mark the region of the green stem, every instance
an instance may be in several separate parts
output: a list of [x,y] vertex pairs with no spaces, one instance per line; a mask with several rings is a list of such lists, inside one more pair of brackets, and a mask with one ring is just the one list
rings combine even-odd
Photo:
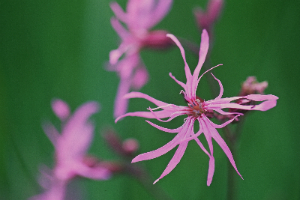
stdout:
[[[243,125],[245,120],[245,116],[241,116],[239,121],[237,125],[234,134],[228,127],[224,128],[225,132],[225,136],[227,137],[231,151],[232,154],[237,164],[236,152],[238,143],[242,130]],[[228,186],[227,200],[235,200],[237,199],[237,195],[236,174],[235,169],[234,169],[229,161],[228,162],[228,179],[227,188]]]

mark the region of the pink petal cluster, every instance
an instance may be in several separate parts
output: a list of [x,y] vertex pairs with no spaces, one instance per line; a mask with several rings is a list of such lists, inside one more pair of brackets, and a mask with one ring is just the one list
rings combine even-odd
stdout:
[[98,111],[100,106],[95,102],[89,102],[82,105],[70,117],[70,110],[67,104],[61,100],[54,100],[52,103],[52,108],[57,117],[61,119],[62,122],[61,133],[50,123],[46,124],[44,128],[46,134],[53,144],[55,148],[55,165],[53,170],[42,170],[41,184],[46,191],[42,194],[34,197],[31,199],[40,200],[59,200],[64,198],[68,182],[76,176],[86,177],[91,179],[104,180],[110,177],[110,171],[95,162],[91,163],[89,158],[86,154],[89,147],[92,141],[94,127],[92,123],[88,121],[90,116]]
[[259,94],[263,94],[265,89],[266,89],[268,85],[268,81],[258,82],[255,76],[249,76],[246,80],[242,85],[242,90],[240,95],[253,94],[257,93]]
[[[205,101],[197,97],[196,94],[197,87],[200,80],[203,75],[217,66],[210,69],[205,72],[200,76],[199,75],[202,66],[205,61],[209,46],[209,37],[207,31],[203,30],[201,37],[201,41],[199,55],[199,60],[193,74],[192,74],[186,61],[184,49],[176,37],[170,34],[168,35],[176,44],[179,48],[184,61],[185,66],[186,84],[178,80],[170,73],[170,77],[176,81],[185,90],[181,91],[187,103],[187,106],[178,106],[173,104],[169,104],[155,99],[145,94],[138,92],[132,92],[124,96],[124,98],[143,98],[153,103],[158,107],[154,109],[149,108],[149,111],[132,112],[124,114],[116,119],[116,121],[127,116],[135,116],[147,118],[155,118],[160,121],[167,122],[179,116],[183,115],[187,116],[184,121],[184,124],[178,128],[174,129],[165,128],[146,120],[149,124],[158,129],[170,133],[176,133],[176,135],[170,142],[156,150],[141,154],[136,157],[131,161],[134,162],[153,159],[167,153],[169,151],[179,145],[173,157],[159,178],[154,183],[161,179],[172,171],[180,161],[185,151],[190,140],[194,140],[209,158],[209,164],[207,182],[208,187],[211,184],[215,167],[215,160],[213,154],[213,146],[212,139],[214,139],[222,149],[228,158],[230,162],[238,174],[242,177],[237,168],[231,152],[227,145],[216,129],[225,127],[243,113],[236,112],[230,112],[222,109],[256,110],[265,111],[274,107],[276,104],[278,97],[271,95],[252,94],[245,96],[239,96],[227,98],[222,98],[224,90],[220,80],[212,75],[219,84],[220,88],[220,94],[214,99]],[[231,119],[220,125],[214,123],[208,118],[215,112],[221,115],[233,115]],[[255,105],[242,105],[234,102],[241,99],[245,99],[249,101],[259,101],[262,103]],[[203,133],[208,143],[209,150],[206,149],[198,138]],[[194,132],[194,124],[197,120],[199,124],[199,130]],[[169,118],[166,120],[161,120],[164,118]]]
[[[111,3],[111,7],[116,17],[111,18],[111,24],[120,37],[122,41],[118,49],[110,51],[110,65],[108,70],[116,71],[120,77],[120,81],[115,103],[115,107],[114,116],[116,117],[124,114],[127,110],[128,100],[121,98],[132,89],[140,89],[148,80],[148,73],[141,61],[139,53],[142,47],[146,47],[157,48],[169,46],[171,43],[170,39],[166,37],[166,31],[161,30],[153,31],[148,31],[166,15],[170,8],[172,0],[129,0],[127,4],[126,14],[116,2]],[[120,21],[127,25],[128,30],[123,27]]]

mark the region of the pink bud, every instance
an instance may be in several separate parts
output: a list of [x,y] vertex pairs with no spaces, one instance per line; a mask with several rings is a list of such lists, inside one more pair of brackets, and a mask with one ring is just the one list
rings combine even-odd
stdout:
[[64,121],[70,115],[70,111],[69,107],[67,103],[59,99],[56,99],[52,101],[52,107],[53,111],[60,120]]
[[137,140],[132,138],[128,138],[130,139],[127,139],[124,141],[122,146],[125,152],[128,152],[126,153],[131,154],[137,151],[139,147],[139,144]]

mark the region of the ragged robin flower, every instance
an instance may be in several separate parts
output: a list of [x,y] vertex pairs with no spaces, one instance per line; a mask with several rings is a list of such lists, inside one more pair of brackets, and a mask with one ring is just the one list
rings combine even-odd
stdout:
[[99,111],[99,105],[95,102],[88,102],[79,107],[71,116],[68,104],[61,100],[57,99],[52,102],[52,108],[56,116],[62,121],[61,134],[50,122],[44,125],[45,133],[53,144],[55,149],[55,164],[53,169],[51,170],[46,167],[41,171],[42,175],[40,179],[41,185],[45,190],[42,194],[32,197],[31,200],[61,200],[65,199],[66,191],[68,183],[75,177],[83,177],[98,180],[105,180],[110,178],[111,174],[110,170],[104,166],[94,157],[87,155],[88,148],[90,147],[93,137],[94,125],[88,118],[95,113]]
[[[276,104],[278,97],[271,95],[252,94],[245,96],[239,96],[226,98],[222,98],[223,94],[223,86],[220,80],[213,75],[214,79],[219,83],[220,89],[219,95],[214,99],[206,101],[197,98],[196,93],[198,84],[203,75],[214,68],[218,66],[218,65],[208,70],[199,76],[200,71],[207,55],[209,44],[209,39],[207,31],[203,30],[201,37],[201,41],[199,53],[199,60],[193,74],[192,74],[186,61],[184,49],[176,37],[170,34],[168,35],[176,44],[179,48],[185,65],[186,84],[178,80],[170,73],[170,77],[185,89],[180,92],[188,103],[186,106],[178,106],[173,104],[169,104],[155,99],[145,94],[138,92],[132,92],[124,96],[124,98],[143,98],[153,103],[158,107],[154,109],[149,108],[149,111],[131,112],[125,114],[117,118],[116,121],[127,116],[134,116],[148,118],[154,118],[160,121],[167,122],[177,117],[182,115],[186,116],[183,125],[175,129],[170,129],[162,127],[146,120],[149,124],[158,129],[170,133],[177,133],[173,139],[165,145],[153,151],[141,154],[136,157],[132,160],[133,163],[145,160],[153,159],[167,153],[178,145],[178,147],[173,157],[161,175],[154,183],[161,179],[172,171],[180,161],[185,151],[190,140],[195,140],[199,147],[209,156],[209,162],[207,182],[208,187],[211,184],[215,167],[215,160],[213,154],[213,147],[212,138],[216,141],[228,158],[230,162],[238,174],[242,177],[237,168],[231,152],[229,148],[223,139],[215,128],[222,128],[232,122],[237,117],[243,114],[241,113],[233,113],[222,109],[231,108],[246,110],[256,110],[265,111],[273,108]],[[220,125],[213,123],[208,117],[214,112],[224,115],[234,115],[231,119]],[[242,105],[232,102],[239,99],[245,99],[253,101],[259,101],[262,103],[255,105]],[[209,151],[205,149],[198,137],[203,133],[208,143]],[[194,124],[197,120],[199,124],[199,130],[194,131]],[[164,118],[169,118],[166,120],[161,120]]]
[[120,37],[121,38],[121,42],[118,48],[110,52],[109,59],[109,65],[108,70],[112,71],[116,71],[120,79],[119,85],[115,101],[114,110],[114,116],[117,117],[127,112],[128,100],[121,98],[127,93],[133,90],[138,90],[146,84],[148,80],[148,73],[140,57],[140,52],[142,48],[166,48],[171,46],[172,42],[166,35],[166,30],[149,30],[154,26],[167,14],[170,9],[173,0],[128,0],[126,11],[125,13],[118,3],[114,2],[110,4],[111,8],[116,16],[111,19],[112,26]]

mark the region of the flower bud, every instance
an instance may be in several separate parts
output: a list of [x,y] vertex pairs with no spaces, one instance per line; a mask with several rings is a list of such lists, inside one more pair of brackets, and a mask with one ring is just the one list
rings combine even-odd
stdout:
[[55,113],[58,118],[63,121],[67,119],[70,114],[70,110],[69,107],[66,102],[63,101],[59,99],[56,99],[52,101],[52,109],[54,113]]
[[245,80],[247,81],[243,82],[242,87],[240,94],[240,96],[244,96],[250,94],[264,94],[264,90],[267,88],[268,84],[268,82],[266,81],[261,82],[257,82],[256,77],[254,76],[250,76]]
[[137,151],[139,147],[139,144],[137,140],[133,138],[128,138],[130,139],[127,139],[124,141],[122,146],[125,152],[129,154],[131,154]]

